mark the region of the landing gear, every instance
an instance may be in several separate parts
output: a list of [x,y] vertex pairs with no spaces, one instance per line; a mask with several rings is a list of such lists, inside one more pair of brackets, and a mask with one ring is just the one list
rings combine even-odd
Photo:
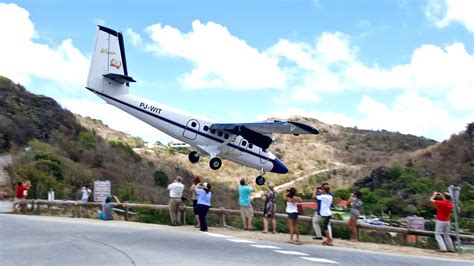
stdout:
[[209,164],[211,169],[213,170],[217,170],[222,166],[222,162],[220,158],[216,157],[215,157],[211,159]]
[[256,184],[259,186],[261,186],[265,184],[265,180],[264,176],[265,172],[263,168],[261,168],[261,175],[257,176],[256,179]]
[[191,163],[197,163],[199,161],[200,157],[198,152],[197,151],[193,151],[189,153],[188,158]]
[[261,175],[257,177],[256,180],[256,184],[260,186],[264,185],[265,183],[265,179],[263,175]]

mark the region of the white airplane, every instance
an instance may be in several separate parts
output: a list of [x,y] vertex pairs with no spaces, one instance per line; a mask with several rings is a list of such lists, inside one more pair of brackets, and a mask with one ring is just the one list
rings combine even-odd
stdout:
[[189,153],[189,160],[193,163],[197,163],[201,155],[209,155],[211,159],[209,164],[211,169],[216,170],[222,166],[222,159],[230,160],[240,164],[260,170],[262,174],[256,178],[256,184],[261,185],[265,184],[264,172],[271,172],[284,174],[288,172],[287,166],[278,158],[267,149],[274,142],[271,137],[272,133],[285,134],[320,134],[316,128],[299,122],[281,121],[253,123],[216,123],[182,111],[171,108],[144,98],[138,97],[129,93],[129,83],[136,82],[128,73],[123,40],[123,35],[119,32],[102,26],[98,26],[95,46],[91,61],[86,88],[112,105],[140,119],[174,138],[189,144],[196,150]]

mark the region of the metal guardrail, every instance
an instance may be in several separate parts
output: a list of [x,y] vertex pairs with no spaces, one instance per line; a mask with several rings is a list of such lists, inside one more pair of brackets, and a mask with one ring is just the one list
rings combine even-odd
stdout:
[[[76,207],[75,217],[80,218],[81,214],[81,210],[80,207],[100,207],[103,203],[93,202],[87,202],[64,200],[47,201],[49,200],[34,199],[36,200],[25,200],[23,203],[31,204],[31,211],[35,214],[40,215],[40,208],[45,205],[49,207],[53,206],[70,207]],[[429,236],[434,237],[435,231],[419,230],[388,226],[383,226],[364,224],[357,224],[358,229],[390,232],[399,233],[406,235]],[[120,207],[124,209],[123,215],[125,221],[128,221],[130,217],[130,209],[143,209],[165,211],[169,211],[169,206],[167,205],[144,204],[130,203],[112,203],[114,207]],[[226,226],[226,216],[240,216],[241,214],[240,210],[233,210],[222,208],[210,208],[209,213],[218,215],[222,226]],[[181,206],[182,218],[186,221],[186,212],[193,213],[193,207]],[[312,216],[301,215],[298,219],[302,221],[312,222]],[[469,235],[461,234],[460,239],[474,241],[474,235]],[[331,220],[331,223],[335,225],[341,225],[348,226],[347,222],[338,220]],[[287,214],[276,213],[275,216],[278,219],[287,219]],[[258,217],[263,217],[263,212],[255,211],[254,215]],[[450,235],[455,237],[455,233]]]

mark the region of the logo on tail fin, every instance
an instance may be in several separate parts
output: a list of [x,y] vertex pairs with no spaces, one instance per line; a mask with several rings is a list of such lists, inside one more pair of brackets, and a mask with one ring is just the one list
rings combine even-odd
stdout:
[[113,58],[110,62],[110,66],[114,67],[118,69],[120,69],[122,65],[122,62],[118,60],[114,59]]

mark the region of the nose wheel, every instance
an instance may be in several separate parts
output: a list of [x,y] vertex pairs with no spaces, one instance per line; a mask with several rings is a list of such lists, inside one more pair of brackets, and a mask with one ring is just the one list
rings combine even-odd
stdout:
[[256,180],[256,184],[260,186],[264,185],[265,183],[265,179],[263,175],[261,175],[257,177]]

